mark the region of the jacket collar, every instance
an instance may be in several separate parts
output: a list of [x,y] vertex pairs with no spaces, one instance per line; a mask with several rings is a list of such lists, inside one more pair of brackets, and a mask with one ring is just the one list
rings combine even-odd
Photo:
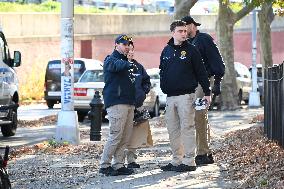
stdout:
[[127,60],[127,57],[124,55],[120,53],[116,50],[114,50],[112,54],[113,54],[113,56],[119,59],[126,60]]
[[174,44],[174,40],[172,37],[167,44],[170,46],[172,46],[174,48],[182,48],[188,46],[188,42],[186,41],[182,42],[182,44],[180,45],[176,45]]
[[198,30],[197,29],[196,34],[194,37],[188,39],[192,40],[191,41],[195,38],[197,37],[197,35],[201,32]]

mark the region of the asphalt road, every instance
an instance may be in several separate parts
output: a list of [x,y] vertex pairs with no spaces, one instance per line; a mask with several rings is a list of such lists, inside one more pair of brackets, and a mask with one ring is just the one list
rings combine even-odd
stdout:
[[[38,143],[45,140],[49,140],[53,138],[54,138],[56,131],[56,124],[52,125],[48,125],[40,127],[32,127],[24,128],[18,127],[17,130],[16,135],[11,137],[3,137],[0,133],[0,148],[2,148],[6,146],[6,145],[15,146],[19,146],[30,145]],[[18,112],[18,119],[21,120],[37,120],[43,117],[51,115],[57,115],[58,113],[61,109],[60,105],[55,105],[55,109],[48,109],[46,105],[47,104],[34,104],[36,105],[21,106],[19,107]],[[90,121],[86,119],[83,123],[79,123],[79,128],[82,129],[90,126]]]

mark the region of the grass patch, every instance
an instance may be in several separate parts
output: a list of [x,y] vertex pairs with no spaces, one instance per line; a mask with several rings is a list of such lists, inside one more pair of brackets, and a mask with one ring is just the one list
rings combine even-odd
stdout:
[[43,65],[43,63],[36,66],[31,66],[29,71],[28,72],[29,74],[22,75],[21,79],[20,80],[19,87],[20,101],[27,101],[42,100],[44,95],[44,83],[45,73],[45,69],[41,69],[40,70],[39,65]]
[[[40,4],[30,4],[16,3],[0,2],[0,12],[52,12],[59,13],[61,10],[61,3],[59,2],[55,2],[50,0],[44,2]],[[109,9],[99,9],[94,6],[83,6],[75,5],[74,8],[74,12],[75,14],[86,13],[104,13],[123,12],[127,12],[127,10]]]

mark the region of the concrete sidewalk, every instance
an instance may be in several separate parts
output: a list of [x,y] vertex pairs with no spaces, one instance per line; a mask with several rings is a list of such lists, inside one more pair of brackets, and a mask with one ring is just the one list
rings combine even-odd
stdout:
[[[128,176],[104,177],[97,174],[94,178],[90,178],[88,183],[81,188],[85,188],[143,188],[223,188],[236,188],[239,184],[226,179],[221,171],[226,169],[226,165],[223,165],[216,163],[210,165],[199,167],[196,171],[183,173],[171,172],[164,172],[159,169],[159,165],[164,165],[170,162],[171,156],[167,131],[165,127],[151,127],[154,143],[154,147],[141,149],[139,151],[138,163],[141,165],[141,168],[135,170],[135,174]],[[226,133],[236,130],[248,128],[255,125],[252,122],[253,117],[259,114],[263,114],[263,108],[251,109],[244,108],[239,110],[222,112],[216,111],[209,112],[209,117],[211,125],[212,149],[218,148],[218,145],[222,145],[222,136]],[[152,123],[159,118],[155,118],[150,122]]]
[[[80,125],[80,133],[82,137],[80,145],[68,145],[61,148],[50,148],[41,150],[37,152],[38,147],[30,146],[25,145],[26,149],[22,149],[22,155],[9,161],[8,167],[13,188],[38,188],[42,189],[67,188],[85,188],[89,189],[98,188],[113,188],[117,189],[138,188],[220,188],[236,188],[239,184],[226,179],[224,173],[228,168],[224,165],[217,162],[213,164],[201,167],[198,167],[196,171],[182,173],[161,171],[159,167],[170,162],[171,158],[171,151],[169,145],[169,140],[167,130],[164,124],[164,116],[150,120],[154,146],[150,148],[139,149],[138,159],[137,162],[141,165],[141,169],[136,169],[134,175],[124,176],[106,177],[98,174],[98,167],[102,148],[107,139],[109,128],[106,124],[102,126],[102,140],[97,142],[89,140],[90,123],[87,121]],[[221,138],[225,133],[239,129],[244,129],[256,125],[252,123],[252,118],[259,114],[263,114],[263,108],[257,109],[242,109],[235,111],[223,112],[215,111],[209,112],[209,118],[211,122],[212,149],[218,149],[224,140]],[[35,128],[22,128],[24,131],[31,130],[30,135],[38,136],[55,134],[55,125]],[[19,139],[24,140],[29,135]],[[46,129],[50,132],[45,133]]]

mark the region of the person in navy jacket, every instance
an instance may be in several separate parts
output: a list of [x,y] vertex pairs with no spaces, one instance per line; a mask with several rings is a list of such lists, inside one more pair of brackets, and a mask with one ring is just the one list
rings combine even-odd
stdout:
[[[149,93],[151,86],[150,78],[142,64],[138,63],[134,58],[134,45],[133,41],[131,41],[129,47],[129,51],[127,57],[129,62],[133,64],[134,69],[135,81],[135,87],[136,91],[135,100],[135,108],[134,117],[135,115],[139,116],[142,112],[144,108],[142,106],[147,94]],[[130,168],[140,168],[140,166],[136,161],[137,157],[136,152],[136,148],[134,148],[128,147],[126,153],[127,160],[128,164],[127,167]],[[141,135],[143,135],[147,136],[148,132],[147,130],[147,133],[141,133]],[[128,145],[132,146],[131,144]],[[135,122],[135,117],[134,120]]]
[[101,157],[99,173],[109,176],[124,175],[129,175],[135,172],[131,169],[124,166],[125,154],[125,150],[133,129],[133,123],[135,103],[135,77],[133,71],[133,64],[128,61],[127,56],[129,49],[129,43],[133,39],[124,34],[118,36],[115,40],[115,48],[112,54],[106,57],[104,61],[104,66],[103,66],[105,86],[103,90],[103,95],[105,107],[108,114],[109,124],[109,135]]
[[167,96],[165,121],[168,131],[172,153],[172,162],[160,168],[164,171],[175,171],[179,172],[192,171],[196,170],[195,157],[196,144],[195,129],[195,110],[193,106],[196,97],[195,92],[199,82],[205,94],[203,98],[205,100],[210,104],[211,99],[210,92],[210,84],[208,79],[208,75],[205,68],[199,51],[192,45],[186,41],[187,37],[187,32],[186,23],[180,20],[176,20],[170,26],[170,30],[172,34],[172,37],[162,52],[160,58],[160,85],[162,90]]
[[[209,77],[212,89],[212,93],[216,96],[220,95],[221,91],[221,87],[220,83],[225,73],[225,65],[222,57],[217,46],[214,42],[212,37],[209,34],[200,32],[196,27],[202,25],[196,22],[191,16],[186,16],[181,19],[187,23],[188,42],[195,46],[199,50]],[[195,159],[197,165],[203,165],[210,164],[214,163],[212,152],[209,147],[209,143],[210,139],[208,133],[210,131],[208,127],[208,109],[202,110],[197,110],[195,114],[196,129],[197,155]],[[200,85],[199,85],[196,91],[197,98],[202,98],[204,95]]]

